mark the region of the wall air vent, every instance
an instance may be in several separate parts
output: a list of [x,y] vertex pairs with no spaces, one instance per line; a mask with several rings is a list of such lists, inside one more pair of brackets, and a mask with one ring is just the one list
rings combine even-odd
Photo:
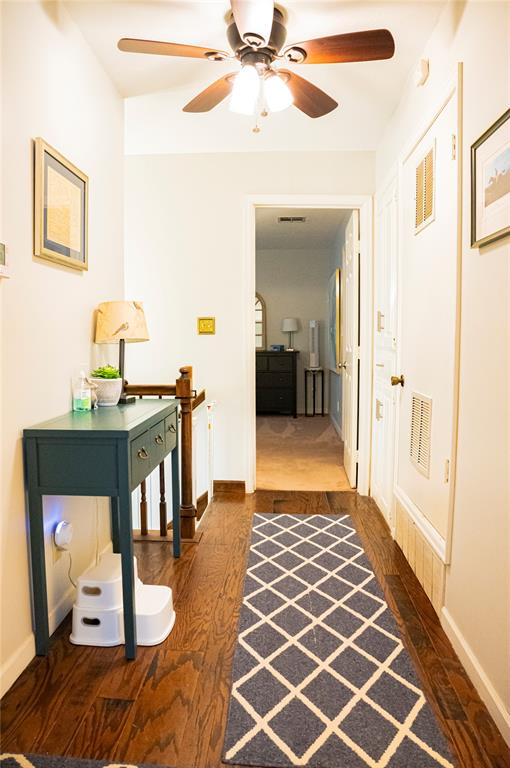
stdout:
[[430,473],[431,420],[432,402],[430,398],[414,392],[412,392],[411,421],[410,458],[415,468],[428,478]]
[[284,224],[305,223],[306,221],[306,216],[279,216],[277,220],[279,224]]
[[434,219],[435,205],[434,169],[435,157],[435,147],[433,146],[416,168],[416,188],[415,229],[416,234],[425,226]]

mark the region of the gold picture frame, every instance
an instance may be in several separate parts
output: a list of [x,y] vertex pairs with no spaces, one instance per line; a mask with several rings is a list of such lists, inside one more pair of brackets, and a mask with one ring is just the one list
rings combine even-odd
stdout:
[[88,177],[61,154],[41,138],[36,138],[35,143],[34,228],[34,256],[79,270],[88,270]]
[[510,108],[500,118],[487,129],[471,147],[471,248],[480,248],[510,235]]

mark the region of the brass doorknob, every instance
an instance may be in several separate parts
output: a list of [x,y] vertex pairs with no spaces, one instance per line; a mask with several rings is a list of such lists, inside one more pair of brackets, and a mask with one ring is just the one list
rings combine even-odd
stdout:
[[338,363],[337,368],[345,370],[347,367],[347,363],[345,362],[341,362],[343,363]]
[[396,386],[400,384],[403,388],[404,386],[404,375],[399,375],[401,376],[391,376],[391,384],[392,386]]

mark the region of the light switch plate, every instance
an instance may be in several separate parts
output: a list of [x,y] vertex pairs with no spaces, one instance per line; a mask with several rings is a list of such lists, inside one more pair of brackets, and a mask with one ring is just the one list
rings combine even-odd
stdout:
[[215,317],[199,317],[197,320],[197,324],[198,334],[203,335],[211,335],[215,334]]

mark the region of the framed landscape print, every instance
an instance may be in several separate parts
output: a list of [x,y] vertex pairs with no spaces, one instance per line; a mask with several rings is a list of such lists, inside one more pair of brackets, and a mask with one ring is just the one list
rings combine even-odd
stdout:
[[471,146],[471,247],[481,247],[510,234],[510,108]]
[[36,256],[80,270],[88,270],[87,246],[88,192],[88,177],[42,139],[38,137],[35,142],[34,252]]

